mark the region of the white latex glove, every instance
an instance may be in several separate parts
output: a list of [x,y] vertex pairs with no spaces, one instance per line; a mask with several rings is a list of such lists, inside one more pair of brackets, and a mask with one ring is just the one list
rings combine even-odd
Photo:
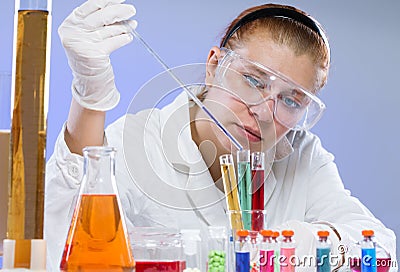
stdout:
[[121,3],[125,0],[89,0],[73,11],[64,21],[59,27],[58,32],[68,58],[68,61],[73,73],[72,92],[74,99],[82,106],[89,109],[103,111],[110,110],[118,104],[120,97],[114,81],[114,75],[109,56],[115,50],[131,42],[133,38],[129,30],[136,28],[137,22],[133,20],[127,20],[136,13],[134,6]]

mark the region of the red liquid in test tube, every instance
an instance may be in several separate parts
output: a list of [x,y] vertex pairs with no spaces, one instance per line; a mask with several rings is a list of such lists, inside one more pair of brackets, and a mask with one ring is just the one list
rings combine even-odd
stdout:
[[256,230],[259,231],[263,229],[264,219],[263,213],[264,207],[264,156],[264,152],[253,152],[251,155],[252,182],[252,211],[253,209],[252,218],[252,230]]

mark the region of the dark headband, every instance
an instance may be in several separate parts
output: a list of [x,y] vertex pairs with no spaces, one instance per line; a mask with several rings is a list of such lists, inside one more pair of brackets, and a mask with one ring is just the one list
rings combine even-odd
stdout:
[[323,39],[324,43],[329,51],[329,44],[324,32],[320,27],[318,23],[312,18],[297,11],[290,9],[286,8],[272,7],[261,9],[248,14],[242,18],[233,26],[224,39],[221,44],[221,47],[224,47],[228,41],[234,34],[234,33],[244,25],[248,23],[256,20],[261,18],[274,17],[288,18],[293,20],[309,28],[317,34]]

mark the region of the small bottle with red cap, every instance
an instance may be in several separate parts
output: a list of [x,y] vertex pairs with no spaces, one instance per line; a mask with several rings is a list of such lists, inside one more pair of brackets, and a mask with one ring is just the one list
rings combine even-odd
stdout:
[[297,258],[296,257],[295,252],[296,244],[293,238],[294,232],[293,230],[283,230],[282,233],[283,238],[281,243],[280,254],[280,271],[283,272],[294,272],[295,270],[295,266]]
[[376,257],[376,249],[375,244],[372,238],[374,235],[374,231],[372,230],[362,230],[363,239],[360,243],[361,249],[361,271],[364,272],[376,272],[377,270]]
[[274,242],[272,238],[273,232],[272,230],[261,230],[260,233],[262,237],[262,240],[260,244],[260,272],[274,272],[274,261],[275,247],[276,243]]
[[329,235],[329,231],[318,231],[317,233],[319,238],[316,244],[316,262],[317,272],[331,272],[330,257],[331,252],[332,244],[328,237]]
[[234,249],[235,247],[235,256],[236,272],[249,272],[250,268],[250,251],[251,247],[250,242],[248,237],[249,235],[249,231],[247,230],[237,230],[236,234],[236,239]]
[[254,230],[249,230],[250,244],[250,261],[251,271],[259,271],[260,259],[259,251],[260,245],[259,236],[259,232]]

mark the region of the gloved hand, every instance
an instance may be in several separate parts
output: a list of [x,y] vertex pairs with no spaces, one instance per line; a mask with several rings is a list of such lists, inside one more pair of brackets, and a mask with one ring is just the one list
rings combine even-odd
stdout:
[[69,15],[59,27],[58,32],[68,58],[69,65],[73,72],[72,92],[74,99],[82,106],[86,108],[101,111],[110,110],[118,104],[120,96],[114,81],[114,75],[109,56],[115,50],[131,42],[133,38],[129,30],[136,28],[137,22],[133,20],[127,20],[136,13],[134,6],[121,3],[126,0],[88,0]]

